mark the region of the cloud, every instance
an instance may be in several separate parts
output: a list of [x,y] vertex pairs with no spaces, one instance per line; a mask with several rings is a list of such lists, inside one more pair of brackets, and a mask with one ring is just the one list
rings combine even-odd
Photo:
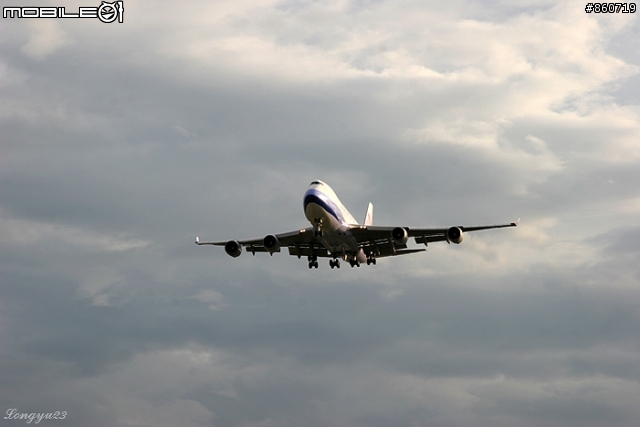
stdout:
[[175,125],[174,128],[178,133],[186,138],[198,137],[197,136],[197,135],[193,133],[190,132],[182,127],[178,125]]
[[213,310],[218,310],[227,306],[227,305],[223,300],[224,298],[222,294],[214,290],[209,289],[207,290],[201,290],[196,296],[190,297],[202,302],[210,303],[209,308]]
[[125,236],[118,237],[111,235],[98,233],[81,227],[70,226],[13,218],[5,214],[0,217],[0,240],[9,245],[31,245],[45,242],[49,240],[55,241],[59,244],[67,244],[84,247],[92,248],[99,251],[112,252],[126,251],[147,246],[149,242],[133,239],[129,239]]
[[71,43],[72,39],[68,35],[54,19],[24,19],[24,23],[29,32],[29,41],[24,45],[20,49],[23,54],[29,58],[40,61],[51,55],[63,47]]
[[[68,410],[68,425],[206,425],[229,426],[313,425],[625,426],[638,418],[638,267],[638,112],[632,100],[637,87],[638,58],[627,48],[638,41],[631,14],[587,14],[572,2],[446,2],[207,2],[159,3],[152,8],[130,0],[123,24],[50,20],[10,20],[3,26],[0,165],[0,400],[22,410]],[[376,206],[375,224],[418,226],[474,225],[522,220],[518,228],[468,234],[461,245],[432,244],[426,253],[381,260],[375,267],[329,269],[326,260],[311,273],[303,260],[283,254],[229,257],[219,248],[194,246],[194,236],[210,239],[252,238],[307,226],[301,210],[301,196],[312,179],[328,181],[358,220],[371,200]]]

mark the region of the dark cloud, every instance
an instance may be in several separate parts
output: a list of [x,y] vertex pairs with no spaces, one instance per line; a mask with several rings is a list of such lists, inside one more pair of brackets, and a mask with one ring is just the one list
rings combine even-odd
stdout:
[[[362,425],[625,426],[638,418],[638,271],[637,112],[626,106],[635,89],[633,53],[624,53],[621,39],[634,34],[627,26],[567,12],[575,6],[528,3],[519,7],[460,2],[448,6],[408,4],[400,8],[384,2],[352,2],[344,6],[313,4],[184,3],[182,9],[165,3],[144,18],[137,3],[126,2],[125,24],[118,26],[90,22],[6,20],[2,30],[0,136],[0,413],[16,407],[21,412],[69,411],[65,425],[358,426]],[[284,255],[229,258],[219,248],[194,246],[194,237],[218,239],[254,237],[305,226],[301,197],[312,178],[329,182],[358,219],[373,200],[377,224],[440,225],[502,222],[523,218],[520,228],[473,234],[460,245],[430,245],[428,253],[381,261],[375,268],[308,271],[305,262]],[[7,425],[23,425],[25,421],[5,420]]]

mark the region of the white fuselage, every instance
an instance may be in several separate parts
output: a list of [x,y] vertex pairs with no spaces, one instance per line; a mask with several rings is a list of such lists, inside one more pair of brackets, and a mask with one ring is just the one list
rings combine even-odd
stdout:
[[319,233],[319,238],[331,255],[345,259],[356,259],[360,262],[366,262],[366,256],[350,232],[350,226],[359,224],[340,201],[330,186],[321,181],[313,181],[304,196],[303,203],[306,218]]

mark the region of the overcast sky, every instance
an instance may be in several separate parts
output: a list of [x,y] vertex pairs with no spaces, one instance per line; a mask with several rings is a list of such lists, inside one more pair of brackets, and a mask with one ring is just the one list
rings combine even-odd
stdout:
[[[40,426],[233,427],[434,427],[635,426],[640,416],[640,28],[637,14],[586,14],[585,2],[567,1],[432,1],[345,1],[244,0],[124,2],[124,23],[105,24],[96,19],[1,19],[0,24],[0,417],[13,408],[23,413],[67,411],[66,420],[41,421]],[[302,194],[314,178],[328,182],[357,219],[363,219],[368,201],[373,201],[378,225],[441,226],[503,223],[522,218],[519,228],[471,233],[461,245],[433,244],[426,253],[378,261],[378,266],[332,270],[323,258],[317,271],[287,254],[228,257],[221,248],[194,246],[194,237],[219,240],[251,238],[307,227],[302,208]],[[0,1],[1,6],[98,6],[98,1]],[[1,426],[22,426],[27,421],[1,419]]]

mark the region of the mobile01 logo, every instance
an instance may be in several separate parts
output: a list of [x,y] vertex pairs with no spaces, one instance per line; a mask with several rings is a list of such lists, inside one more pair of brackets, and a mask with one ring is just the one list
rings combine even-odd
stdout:
[[123,1],[119,0],[110,3],[103,1],[99,7],[79,7],[78,13],[68,13],[65,7],[3,7],[3,18],[97,18],[104,23],[111,23],[117,21],[123,24],[124,12]]

